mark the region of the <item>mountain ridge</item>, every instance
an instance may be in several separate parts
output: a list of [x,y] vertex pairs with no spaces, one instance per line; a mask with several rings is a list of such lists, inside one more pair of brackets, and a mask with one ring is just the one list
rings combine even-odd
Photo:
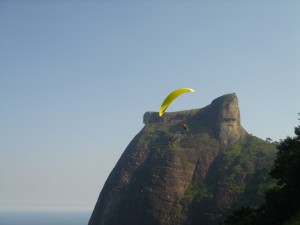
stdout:
[[[200,224],[215,225],[222,221],[227,213],[243,202],[255,205],[263,202],[263,196],[259,195],[263,188],[259,182],[262,178],[267,186],[271,182],[266,175],[270,165],[269,160],[275,156],[275,147],[253,136],[249,135],[241,125],[237,96],[233,93],[216,98],[210,105],[203,108],[176,112],[165,113],[163,117],[159,117],[157,112],[146,112],[143,117],[144,127],[133,139],[127,147],[109,176],[101,192],[88,225],[118,225],[122,224],[159,225],[183,225]],[[189,131],[182,130],[182,124],[185,120],[189,126]]]

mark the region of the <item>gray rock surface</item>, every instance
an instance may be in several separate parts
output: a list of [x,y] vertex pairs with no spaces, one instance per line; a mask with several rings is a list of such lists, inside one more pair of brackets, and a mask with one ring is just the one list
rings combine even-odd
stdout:
[[[201,109],[189,110],[164,114],[163,117],[159,117],[157,112],[145,112],[143,119],[145,126],[129,144],[109,176],[101,192],[88,225],[190,225],[194,224],[215,225],[222,221],[226,215],[231,210],[245,203],[255,205],[262,203],[263,199],[263,188],[272,182],[267,175],[268,169],[275,155],[275,149],[270,144],[248,134],[241,126],[237,95],[233,94],[228,94],[213,100],[211,104]],[[185,131],[181,126],[185,120],[189,127],[189,131]]]

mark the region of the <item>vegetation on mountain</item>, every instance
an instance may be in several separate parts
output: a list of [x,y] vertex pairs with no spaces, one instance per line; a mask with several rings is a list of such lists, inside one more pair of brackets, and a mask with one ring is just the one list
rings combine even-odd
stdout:
[[270,176],[277,181],[275,185],[268,188],[265,195],[265,203],[261,206],[257,208],[249,206],[245,206],[235,211],[225,220],[225,224],[230,225],[300,225],[300,177],[299,173],[300,169],[300,125],[294,129],[295,137],[288,137],[278,143],[275,143],[278,150],[277,157],[274,162],[273,168],[270,173]]
[[[145,112],[143,119],[145,125],[130,143],[125,150],[103,186],[94,210],[88,225],[130,225],[134,224],[145,225],[194,225],[199,224],[216,225],[223,221],[226,215],[243,205],[252,205],[256,207],[264,202],[264,192],[275,185],[269,174],[272,163],[277,155],[274,145],[249,134],[241,125],[237,96],[233,94],[228,94],[213,100],[211,104],[203,108],[178,112],[165,113],[161,118],[157,112]],[[190,129],[183,129],[182,125],[185,121]]]

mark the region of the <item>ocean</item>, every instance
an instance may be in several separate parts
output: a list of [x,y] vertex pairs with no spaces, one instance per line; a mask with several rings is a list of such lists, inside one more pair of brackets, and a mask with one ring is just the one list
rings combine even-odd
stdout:
[[91,215],[91,211],[0,211],[0,225],[87,225]]

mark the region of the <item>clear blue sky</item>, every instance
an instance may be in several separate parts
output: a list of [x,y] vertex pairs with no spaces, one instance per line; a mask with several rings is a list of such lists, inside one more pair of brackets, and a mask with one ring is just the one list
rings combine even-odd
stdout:
[[217,96],[234,92],[238,95],[243,127],[250,133],[263,139],[267,137],[277,140],[293,135],[293,129],[298,122],[300,87],[300,3],[296,1],[189,1],[91,1],[2,1],[0,3],[0,209],[8,208],[39,209],[49,208],[58,209],[83,208],[92,210],[104,183],[108,175],[131,140],[143,127],[142,118],[145,111],[157,111],[164,97],[172,90],[183,87],[193,87],[197,92],[180,97],[168,111],[205,107]]

